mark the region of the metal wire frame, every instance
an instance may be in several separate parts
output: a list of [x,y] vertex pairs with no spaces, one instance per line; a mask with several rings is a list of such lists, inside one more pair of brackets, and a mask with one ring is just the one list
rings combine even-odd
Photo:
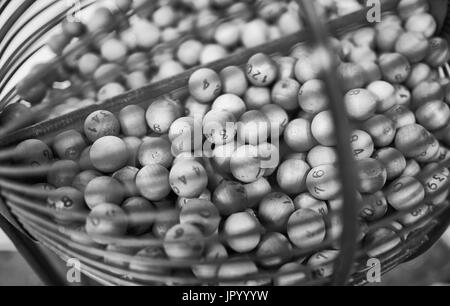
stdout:
[[[77,244],[69,240],[65,239],[63,235],[60,236],[53,226],[56,226],[50,222],[43,222],[44,219],[37,214],[37,215],[29,213],[28,209],[36,208],[31,204],[27,206],[26,201],[16,194],[7,192],[9,191],[3,191],[2,194],[7,200],[13,212],[23,223],[26,229],[40,240],[43,241],[51,248],[62,257],[68,258],[66,254],[74,253],[69,247],[73,248]],[[95,268],[97,262],[88,257],[85,256],[81,258],[86,259],[89,264],[85,265],[86,272],[95,278],[96,274],[101,280],[104,276],[104,283],[107,284],[112,284],[115,282],[109,282],[105,280],[108,279],[107,274],[108,269],[112,267],[108,265],[103,265],[102,268],[106,270],[104,272],[98,271]],[[392,257],[387,258],[391,261],[386,261],[386,268],[390,269],[409,257],[413,251],[408,250],[407,255],[403,254],[400,259],[396,257],[393,257],[397,260],[393,260]],[[340,269],[350,271],[341,275],[340,278],[346,279],[353,266],[353,262],[350,261],[345,263],[347,267],[343,266],[337,268]],[[393,220],[403,214],[400,213],[395,216],[392,216],[383,220],[382,223],[388,225],[388,222]],[[422,240],[423,239],[409,240],[408,242],[415,248],[421,245],[423,245],[416,240]],[[168,279],[170,281],[186,281],[186,277],[181,279],[176,277]],[[423,238],[428,233],[428,229],[420,232],[419,238]],[[11,173],[14,169],[3,168],[4,173]],[[263,279],[269,276],[273,276],[272,274],[268,275],[263,274],[258,276],[258,278]],[[83,251],[89,253],[89,252],[94,253],[92,248],[84,248]],[[330,279],[322,279],[317,283],[326,283],[332,280]],[[44,134],[55,129],[55,125],[51,129],[47,129],[46,132],[40,131]],[[129,101],[135,97],[128,95],[129,100],[124,102],[125,104],[131,102]],[[144,275],[144,280],[150,281],[148,274]],[[361,254],[355,254],[354,249],[353,251],[355,258],[360,258]],[[437,224],[431,223],[427,226],[434,228]],[[161,264],[163,263],[153,260],[150,262],[154,264],[156,263]],[[398,248],[405,251],[405,244]],[[334,283],[340,283],[340,279],[334,279]],[[112,242],[117,242],[117,237],[113,237]],[[325,248],[332,244],[325,244],[321,247]],[[114,270],[120,274],[125,271],[120,270]],[[410,229],[407,228],[403,230],[406,234]],[[357,282],[359,278],[354,278],[351,280]],[[136,96],[139,96],[141,93],[135,91]],[[440,210],[438,215],[437,211],[432,216],[440,215]],[[124,239],[124,243],[131,241],[128,239]],[[335,269],[335,276],[337,275],[339,270]],[[68,231],[64,233],[66,236],[71,233]],[[101,252],[97,252],[97,255],[105,254]],[[83,256],[83,253],[75,253],[78,255]],[[133,282],[128,281],[127,284],[132,284]],[[357,231],[352,231],[353,236]],[[5,182],[3,179],[3,187],[5,186]],[[134,275],[138,278],[142,276],[138,275]],[[351,221],[355,223],[356,218]],[[371,228],[376,228],[372,224]],[[64,123],[64,128],[68,128],[67,127]],[[126,257],[124,258],[129,260],[131,259]],[[111,255],[111,251],[107,254]],[[122,255],[118,253],[114,255]],[[123,285],[123,280],[119,278],[122,282]],[[51,228],[49,230],[46,226]],[[68,247],[64,244],[70,245]],[[249,280],[254,278],[250,277]],[[332,241],[326,243],[332,243]]]

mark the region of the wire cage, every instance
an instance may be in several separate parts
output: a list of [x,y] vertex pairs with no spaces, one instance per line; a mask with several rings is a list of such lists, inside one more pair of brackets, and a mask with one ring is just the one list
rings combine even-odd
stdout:
[[[86,118],[95,111],[107,111],[117,114],[128,105],[138,105],[145,109],[157,101],[174,101],[182,104],[189,95],[189,79],[199,68],[198,64],[170,78],[157,78],[145,85],[53,118],[47,117],[50,111],[76,93],[89,93],[93,83],[57,71],[68,58],[111,33],[125,30],[133,16],[155,11],[156,1],[136,1],[140,6],[114,11],[115,27],[80,33],[74,48],[65,48],[56,56],[26,75],[25,81],[19,79],[21,69],[26,71],[31,59],[45,48],[45,39],[73,13],[73,7],[61,6],[59,1],[34,1],[24,0],[9,14],[0,30],[0,108],[3,112],[0,129],[0,162],[1,225],[27,259],[48,283],[67,283],[54,275],[48,258],[36,245],[41,245],[65,262],[74,259],[80,260],[82,273],[102,285],[270,285],[363,285],[368,282],[367,273],[376,266],[385,273],[427,251],[447,228],[450,221],[450,208],[448,200],[450,160],[448,156],[446,127],[432,133],[425,130],[412,142],[419,147],[425,145],[425,152],[416,154],[419,171],[410,170],[409,180],[397,180],[401,173],[387,182],[384,193],[401,191],[405,194],[397,195],[396,201],[407,202],[417,196],[416,189],[421,187],[424,197],[405,209],[396,210],[376,198],[360,197],[354,155],[349,140],[353,126],[343,105],[344,93],[349,90],[336,69],[335,52],[330,35],[341,38],[358,29],[375,27],[367,18],[371,8],[362,3],[359,10],[323,23],[312,1],[297,1],[304,29],[263,44],[235,50],[230,55],[202,66],[218,72],[229,66],[244,67],[253,55],[260,53],[279,58],[307,45],[311,50],[328,99],[335,128],[336,150],[339,161],[335,178],[341,185],[340,197],[326,200],[328,212],[319,216],[314,212],[293,223],[301,233],[300,240],[304,242],[321,232],[323,236],[318,243],[300,243],[294,247],[283,239],[270,242],[270,238],[283,236],[287,230],[272,233],[261,226],[230,233],[224,231],[223,220],[218,220],[213,232],[197,236],[198,230],[190,228],[194,233],[176,232],[170,240],[167,233],[180,222],[180,206],[173,192],[162,201],[155,201],[153,209],[136,211],[124,215],[114,209],[100,217],[93,218],[88,210],[54,209],[58,205],[71,207],[77,196],[52,189],[46,182],[57,161],[36,166],[14,161],[17,145],[31,139],[38,139],[50,145],[65,131],[82,131]],[[162,50],[174,50],[188,38],[209,40],[201,35],[210,27],[237,17],[228,11],[210,23],[183,33],[183,37],[157,45],[147,52],[143,65],[151,67]],[[7,111],[8,107],[24,102],[24,93],[31,92],[46,79],[55,84],[59,74],[65,75],[51,95],[27,102],[32,105],[14,117]],[[85,223],[90,217],[90,222],[101,222],[105,218],[116,225],[125,223],[148,227],[137,235],[118,233],[113,230],[106,234],[86,233]],[[430,1],[426,8],[439,12],[435,17],[444,38],[448,28],[446,17],[447,1]],[[229,246],[231,239],[245,245],[256,236],[269,241],[265,250],[239,252]],[[361,218],[361,207],[371,200],[387,208],[381,217],[371,220]],[[210,183],[217,187],[229,179],[207,159],[202,158]],[[431,74],[443,84],[450,75],[448,48],[444,58]],[[400,0],[381,0],[382,16],[390,16],[397,11]],[[256,220],[259,213],[257,208],[245,207],[239,211]],[[0,1],[0,17],[5,17],[12,4],[8,1]],[[186,223],[198,225],[205,231],[208,215]],[[257,12],[266,1],[242,1]],[[77,1],[79,10],[89,9],[95,1]],[[165,5],[186,9],[182,1],[164,1]],[[61,176],[70,177],[72,169],[62,167]],[[21,34],[31,23],[34,30],[21,38]],[[430,159],[428,148],[440,147]],[[169,256],[170,250],[182,256],[178,258]],[[32,23],[39,19],[44,22],[38,26]],[[212,182],[222,173],[222,180]],[[209,253],[205,253],[206,246],[212,246]],[[427,1],[409,1],[423,4]],[[331,208],[332,199],[337,207]]]

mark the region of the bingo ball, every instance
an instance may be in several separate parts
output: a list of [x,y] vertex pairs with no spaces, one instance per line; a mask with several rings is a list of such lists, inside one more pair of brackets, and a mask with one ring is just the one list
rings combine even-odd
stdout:
[[326,231],[325,223],[321,214],[309,209],[301,209],[294,212],[289,218],[287,228],[287,232],[289,239],[296,247],[301,248],[308,248],[316,246],[323,242],[325,238]]
[[170,194],[169,171],[161,165],[154,164],[146,166],[139,171],[136,177],[136,184],[138,189],[143,197],[149,200],[154,201],[158,201],[163,199]]
[[106,176],[100,176],[91,180],[87,185],[85,189],[84,196],[87,206],[92,209],[98,205],[104,203],[109,203],[119,205],[121,205],[123,200],[125,196],[125,191],[123,186],[120,182],[113,178]]
[[260,229],[260,225],[256,217],[248,212],[241,212],[230,215],[225,221],[223,228],[223,233],[228,246],[236,252],[241,253],[247,253],[255,249],[259,243],[261,239]]
[[86,118],[84,125],[84,132],[87,138],[92,142],[94,142],[100,138],[107,136],[119,136],[120,130],[120,124],[116,117],[111,112],[107,111],[100,110],[93,113]]
[[276,63],[272,58],[267,55],[259,53],[252,56],[247,63],[247,77],[250,83],[256,86],[269,86],[277,79],[278,75],[278,67]]
[[190,224],[184,223],[186,224],[180,224],[173,227],[168,231],[164,239],[164,249],[168,257],[175,260],[188,259],[196,259],[200,258],[204,249],[204,239],[203,235],[199,229],[195,226]]
[[129,159],[129,152],[127,146],[124,141],[120,138],[113,136],[105,136],[95,141],[91,148],[89,153],[92,164],[96,169],[102,172],[107,173],[111,173],[116,171],[124,167],[127,163]]
[[172,189],[177,195],[182,197],[193,198],[197,197],[207,188],[208,182],[208,177],[205,168],[200,163],[195,161],[187,162],[179,163],[175,164],[170,171],[169,178],[170,185]]
[[94,207],[88,216],[86,220],[86,231],[93,239],[95,241],[99,243],[103,243],[107,240],[106,236],[110,237],[113,236],[115,237],[122,236],[126,233],[127,229],[128,223],[127,217],[125,213],[119,206],[112,204],[99,204],[98,206]]
[[218,97],[222,91],[222,83],[219,75],[213,70],[205,68],[203,68],[194,72],[191,76],[189,80],[189,91],[192,96],[198,101],[202,103],[210,103],[214,101]]
[[277,192],[266,195],[260,204],[258,212],[258,216],[264,226],[270,230],[282,232],[285,232],[289,218],[295,210],[294,204],[291,198],[285,194]]
[[207,200],[197,199],[192,199],[185,204],[181,209],[180,216],[180,223],[182,224],[186,223],[194,225],[201,229],[204,235],[208,237],[214,233],[218,228],[221,220],[220,215],[218,210],[212,202]]

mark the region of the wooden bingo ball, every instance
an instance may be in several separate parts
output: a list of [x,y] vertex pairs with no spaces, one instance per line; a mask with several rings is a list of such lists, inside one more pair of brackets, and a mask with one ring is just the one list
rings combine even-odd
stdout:
[[387,148],[383,148],[375,152],[374,158],[382,163],[386,169],[387,173],[387,179],[390,180],[394,179],[400,176],[404,171],[406,167],[406,160],[404,156],[401,152],[394,148],[389,147]]
[[296,210],[303,209],[310,209],[319,213],[323,216],[324,216],[328,214],[328,207],[325,201],[318,200],[311,195],[311,194],[307,192],[299,195],[293,200],[294,205]]
[[334,271],[334,261],[338,258],[340,251],[336,250],[325,250],[320,252],[313,255],[307,262],[307,266],[313,269],[314,273],[319,276],[324,278],[332,276]]
[[366,74],[364,69],[361,65],[354,63],[342,63],[338,66],[337,71],[338,77],[345,91],[348,91],[352,89],[358,88],[362,88],[367,83]]
[[417,63],[421,61],[426,57],[429,47],[429,43],[426,37],[422,33],[418,32],[405,32],[399,37],[395,45],[395,51],[401,54],[407,58],[410,63]]
[[201,230],[203,234],[207,237],[215,233],[219,226],[221,220],[218,209],[214,205],[213,203],[207,200],[196,199],[192,199],[185,204],[182,208],[180,214],[180,223],[183,224],[188,223],[197,226]]
[[[192,266],[192,271],[197,278],[201,280],[205,280],[206,281],[211,280],[217,277],[218,270],[220,266],[219,264],[200,264]],[[204,260],[208,261],[224,259],[228,259],[228,253],[224,245],[217,242],[206,244],[203,258],[204,256]]]
[[385,167],[380,161],[370,158],[359,160],[356,162],[358,189],[361,193],[370,194],[374,193],[382,189],[387,179],[387,172]]
[[228,48],[233,47],[239,42],[240,38],[240,28],[238,23],[236,22],[224,22],[218,26],[216,30],[214,38],[215,38],[216,42],[223,46]]
[[235,182],[224,180],[217,187],[213,193],[212,197],[212,201],[216,206],[222,216],[228,216],[234,213],[244,210],[247,206],[248,198],[246,190],[242,184]]
[[136,184],[142,196],[147,199],[153,201],[158,201],[163,199],[169,195],[171,189],[169,182],[169,171],[163,166],[156,164],[146,166],[139,171],[136,177]]
[[368,221],[375,221],[380,219],[384,217],[388,210],[388,206],[386,198],[383,192],[380,191],[373,194],[367,195],[362,195],[362,207],[360,210],[360,216]]
[[396,96],[397,104],[400,105],[404,105],[408,106],[410,104],[411,100],[411,92],[405,86],[398,84],[397,84],[394,86],[396,90]]
[[116,179],[117,181],[123,185],[124,190],[126,198],[136,196],[140,195],[139,194],[139,192],[137,188],[135,180],[136,180],[136,176],[139,171],[139,169],[129,166],[127,166],[115,172],[112,176],[112,178]]
[[373,116],[377,108],[377,97],[370,90],[362,89],[353,89],[348,92],[345,96],[344,101],[347,111],[348,116],[353,120],[359,120],[361,121],[366,120]]
[[[164,204],[164,207],[158,207],[158,202],[152,202],[156,208],[159,213],[158,217],[155,220],[152,229],[152,233],[154,237],[162,239],[171,228],[179,223],[179,211],[168,207],[172,206],[165,207],[166,204]],[[166,203],[166,200],[161,202]]]
[[291,258],[292,254],[292,247],[289,241],[283,234],[279,233],[269,233],[262,237],[261,241],[256,250],[256,256],[258,263],[262,266],[266,268],[277,267],[285,263]]
[[169,97],[164,97],[152,103],[147,110],[146,115],[146,119],[147,123],[151,130],[159,134],[163,134],[168,133],[170,127],[174,121],[182,116],[182,110],[179,104],[174,100]]
[[190,198],[194,198],[199,196],[206,188],[208,184],[208,177],[203,165],[195,161],[190,162],[178,163],[174,165],[170,171],[169,180],[170,185],[172,189],[178,196]]
[[414,88],[412,92],[412,109],[416,109],[421,106],[428,102],[437,100],[440,101],[444,100],[444,91],[442,87],[439,82],[427,80],[421,83]]
[[270,122],[266,115],[263,112],[256,110],[245,112],[242,116],[241,116],[237,125],[237,133],[238,141],[242,143],[246,143],[252,145],[256,145],[267,142],[267,140],[270,136],[271,128]]
[[396,135],[396,130],[394,122],[385,115],[376,115],[371,118],[365,121],[362,126],[365,131],[370,135],[376,147],[383,147],[387,146],[392,143]]
[[220,169],[222,171],[226,173],[231,173],[230,162],[231,158],[233,154],[239,146],[236,142],[231,142],[224,145],[219,146],[215,146],[214,150],[212,152],[212,158],[214,162],[214,165]]
[[207,104],[203,104],[197,101],[192,97],[189,97],[185,102],[185,115],[191,117],[196,118],[203,119],[206,114],[211,110],[211,105]]
[[162,166],[166,168],[169,168],[174,158],[172,154],[170,142],[163,138],[159,137],[152,137],[145,140],[140,147],[137,154],[137,158],[140,164],[140,165],[144,166],[157,164]]
[[422,34],[426,38],[431,38],[435,33],[437,28],[437,24],[433,16],[427,13],[422,13],[409,17],[405,24],[405,28],[407,31],[414,32]]
[[385,192],[388,203],[395,209],[399,211],[406,210],[418,205],[424,200],[425,196],[425,192],[424,188],[420,182],[416,178],[410,177],[405,176],[398,179],[391,183]]
[[356,63],[358,63],[366,61],[371,62],[376,62],[377,58],[377,54],[370,48],[366,46],[359,46],[351,48],[351,52],[348,57],[349,61]]
[[268,24],[264,20],[260,19],[256,19],[251,21],[250,21],[244,25],[241,31],[241,39],[242,43],[245,48],[250,48],[255,47],[268,42]]
[[57,161],[53,163],[47,173],[47,182],[52,185],[58,188],[63,187],[71,186],[75,177],[79,174],[81,169],[77,163],[73,161],[69,160],[60,160],[62,161]]
[[244,100],[246,104],[248,110],[259,110],[263,107],[272,103],[271,91],[270,88],[266,87],[262,87],[250,86],[246,91],[244,95]]
[[313,148],[316,143],[311,129],[311,125],[310,121],[303,119],[296,119],[289,122],[286,127],[284,131],[284,139],[286,143],[290,149],[296,152],[308,152],[312,148]]
[[257,53],[250,58],[247,63],[247,77],[250,83],[256,86],[270,86],[278,77],[278,67],[275,61],[270,57],[262,53]]
[[150,230],[154,222],[154,218],[155,208],[152,203],[145,199],[141,197],[130,197],[123,203],[122,208],[128,217],[129,224],[128,229],[128,233],[134,235],[140,235],[144,234]]
[[236,179],[244,183],[250,183],[254,182],[263,177],[265,173],[265,169],[263,169],[261,159],[259,155],[258,148],[255,146],[249,145],[245,145],[239,147],[232,155],[230,161],[230,168],[231,172]]
[[366,248],[368,248],[367,255],[372,258],[376,258],[391,251],[395,248],[401,243],[401,239],[396,232],[391,229],[387,228],[379,228],[366,234],[363,244]]
[[414,114],[409,108],[404,105],[395,105],[390,109],[386,112],[383,114],[387,117],[394,122],[396,129],[399,129],[405,126],[416,123],[416,118]]
[[308,277],[305,268],[299,263],[295,262],[291,262],[284,265],[276,272],[277,276],[274,277],[274,286],[297,286],[306,281]]
[[84,132],[86,136],[92,143],[101,138],[105,136],[119,136],[120,130],[120,124],[116,117],[110,111],[99,110],[89,115],[85,121],[84,126]]
[[313,114],[317,114],[327,109],[329,103],[328,98],[325,93],[325,86],[322,80],[314,79],[310,80],[303,84],[298,93],[298,102],[302,110],[308,113]]
[[314,168],[315,167],[322,165],[329,164],[334,164],[338,162],[338,158],[336,149],[332,147],[320,146],[316,146],[309,151],[307,157],[307,161],[310,166]]
[[411,158],[415,159],[420,162],[429,160],[431,158],[439,151],[439,145],[434,143],[437,141],[423,126],[417,124],[413,124],[400,128],[398,131],[395,140],[395,147],[407,158]]
[[402,55],[398,53],[385,53],[380,56],[378,61],[384,79],[389,82],[393,84],[402,83],[406,81],[410,74],[411,70],[411,66],[407,58]]
[[298,101],[298,97],[300,89],[300,84],[296,80],[292,79],[283,79],[279,81],[273,86],[272,93],[272,99],[273,103],[278,105],[287,111],[296,111],[299,107]]
[[404,227],[414,226],[415,229],[419,229],[428,225],[430,221],[431,220],[426,217],[432,212],[432,208],[433,209],[431,205],[423,205],[410,212],[405,214],[401,216],[398,220]]
[[214,144],[218,145],[222,145],[233,141],[237,132],[236,127],[236,119],[232,113],[225,111],[211,110],[213,111],[208,112],[203,119],[203,132],[208,141]]
[[121,127],[122,132],[125,136],[144,137],[147,133],[148,129],[145,117],[145,111],[142,107],[135,105],[129,105],[122,109],[119,114],[119,120]]
[[308,173],[311,168],[305,161],[292,159],[285,161],[279,166],[276,179],[279,186],[283,191],[289,194],[298,194],[302,192],[306,191],[306,182]]
[[105,236],[112,237],[110,236],[118,237],[122,236],[126,233],[127,229],[128,223],[127,217],[125,213],[119,206],[112,204],[100,204],[94,207],[88,216],[86,222],[86,231],[92,238],[96,242],[100,243],[104,243],[106,241],[100,236]]
[[213,70],[207,68],[203,68],[194,72],[191,76],[189,80],[189,92],[198,102],[207,104],[212,102],[219,96],[222,91],[222,83],[219,75]]
[[58,134],[55,138],[53,145],[54,151],[60,159],[74,160],[78,160],[82,152],[87,146],[85,141],[82,135],[78,131],[74,130],[71,130]]
[[331,111],[325,111],[316,115],[313,120],[311,124],[311,131],[313,136],[321,145],[328,146],[335,146],[337,141],[335,135],[335,130],[333,117]]
[[295,208],[292,199],[287,195],[279,192],[271,193],[264,197],[259,205],[258,216],[262,224],[269,230],[273,231],[286,232],[287,223],[289,218],[295,210]]
[[87,28],[91,33],[95,33],[99,31],[104,31],[108,29],[114,22],[114,16],[112,12],[108,8],[104,7],[100,7],[95,10],[95,11],[92,16],[88,21],[86,24]]
[[228,54],[227,49],[220,45],[216,44],[209,44],[205,45],[200,56],[200,64],[202,65],[206,65],[225,58],[229,55]]
[[374,151],[374,144],[372,139],[370,135],[364,131],[360,130],[355,130],[351,133],[350,140],[350,144],[352,149],[353,155],[356,160],[358,160],[371,157]]
[[35,139],[28,139],[18,144],[14,149],[13,159],[17,163],[24,164],[22,165],[38,166],[47,165],[53,161],[53,153],[49,146],[41,140]]
[[443,167],[436,163],[431,163],[433,164],[429,164],[423,168],[420,179],[425,189],[425,196],[432,204],[437,205],[442,204],[445,200],[445,196],[448,195],[449,179],[450,173],[448,168]]
[[137,157],[138,155],[138,151],[143,142],[140,138],[134,137],[126,137],[122,139],[125,143],[127,147],[129,154],[129,158],[127,164],[128,166],[135,167],[138,165],[138,161]]
[[220,111],[221,110],[231,112],[234,116],[235,118],[239,118],[246,112],[247,108],[245,102],[239,96],[232,94],[225,94],[221,95],[216,99],[212,105],[211,109]]
[[125,191],[123,186],[120,182],[113,178],[105,176],[100,176],[91,180],[87,185],[85,189],[84,195],[85,201],[88,207],[92,209],[96,206],[103,203],[109,203],[119,205],[121,205],[123,200],[125,196]]
[[272,138],[277,138],[283,134],[287,125],[289,121],[289,116],[285,110],[281,107],[275,104],[269,104],[262,107],[261,112],[270,120],[271,134]]
[[100,88],[97,94],[97,100],[102,102],[114,97],[118,96],[126,91],[122,84],[115,82],[106,84],[101,88]]
[[415,177],[416,176],[420,173],[421,169],[420,165],[419,164],[416,160],[412,159],[408,160],[407,160],[405,169],[403,173],[401,175],[402,177],[405,176]]
[[255,249],[258,245],[261,239],[261,226],[259,222],[256,217],[249,212],[245,211],[246,212],[240,212],[230,215],[225,221],[223,227],[223,234],[227,244],[233,250],[238,253],[246,253],[250,252]]
[[383,52],[390,52],[395,49],[395,45],[398,39],[404,31],[401,25],[383,23],[383,22],[376,25],[376,43],[377,49]]
[[92,164],[91,160],[90,159],[90,152],[91,146],[89,146],[85,148],[80,155],[80,158],[78,159],[78,163],[82,171],[83,170],[95,170],[95,168]]
[[308,248],[316,246],[323,242],[325,238],[326,232],[326,227],[322,215],[310,209],[301,209],[294,212],[289,218],[287,229],[287,233],[290,241],[298,248]]
[[260,179],[252,183],[244,185],[245,190],[248,198],[248,202],[250,207],[253,207],[259,204],[262,200],[264,198],[270,193],[272,192],[272,187],[269,182],[266,178],[260,178]]
[[186,40],[185,42],[181,43],[177,51],[177,57],[180,62],[188,67],[196,66],[199,62],[199,58],[201,53],[203,49],[203,45],[200,41],[194,40],[190,39],[192,40]]
[[435,37],[430,40],[430,47],[428,51],[428,53],[425,59],[425,60],[431,67],[435,68],[439,67],[443,65],[448,61],[449,57],[449,46],[447,41],[446,40],[439,37]]
[[430,79],[432,71],[431,70],[430,66],[424,63],[417,63],[412,66],[412,70],[410,75],[408,79],[406,81],[406,85],[410,88],[414,88],[421,83],[429,79]]
[[183,66],[178,62],[171,59],[163,59],[165,60],[161,60],[161,62],[159,65],[159,70],[157,75],[156,76],[157,80],[164,80],[175,76],[184,72],[185,71]]
[[125,59],[127,55],[128,51],[127,47],[121,40],[113,38],[110,38],[105,40],[101,42],[100,51],[101,54],[104,59],[109,62],[123,62]]
[[382,79],[381,71],[377,63],[372,62],[368,61],[364,61],[364,62],[359,63],[365,74],[365,78],[368,84],[369,83]]
[[246,75],[244,71],[240,67],[234,66],[228,66],[222,70],[219,74],[221,81],[223,89],[223,93],[232,94],[239,96],[243,96],[248,88],[248,83]]
[[76,176],[75,177],[73,181],[72,186],[78,190],[84,193],[87,186],[93,179],[102,175],[101,173],[95,170],[86,170],[82,172],[81,172]]
[[47,207],[49,208],[52,215],[58,223],[71,223],[75,222],[79,220],[80,216],[74,215],[71,213],[82,213],[87,211],[87,208],[84,202],[83,195],[80,191],[72,187],[62,187],[53,191],[47,199]]
[[124,141],[118,137],[112,136],[105,136],[95,141],[91,148],[89,153],[91,161],[94,167],[98,170],[105,173],[111,173],[126,166],[129,159],[129,152],[127,147]]
[[401,0],[398,5],[397,9],[400,17],[405,20],[414,15],[417,15],[421,13],[426,13],[429,9],[429,3],[425,0]]
[[422,125],[425,128],[430,131],[435,131],[443,128],[449,124],[450,120],[450,108],[445,102],[436,100],[437,101],[431,101],[426,103],[419,107],[416,111],[416,116],[418,123]]
[[396,104],[395,90],[394,86],[384,81],[375,81],[368,85],[367,90],[372,93],[376,100],[377,105],[376,110],[378,112],[384,112],[388,110]]
[[292,57],[286,56],[284,57],[279,57],[275,59],[276,62],[278,66],[279,72],[279,78],[280,80],[285,79],[289,79],[294,77],[294,71],[295,65],[297,60]]
[[186,223],[182,224],[176,225],[169,230],[166,235],[164,239],[164,249],[166,253],[169,258],[177,260],[184,259],[196,259],[200,258],[203,252],[204,248],[204,237],[202,233],[196,226]]
[[194,135],[195,132],[200,130],[201,128],[201,123],[200,119],[192,117],[181,117],[173,122],[169,130],[168,137],[170,141],[174,141],[177,137],[185,135]]
[[312,169],[309,173],[306,180],[306,184],[309,191],[314,197],[320,200],[331,200],[337,197],[341,191],[342,187],[339,176],[337,167],[334,165],[322,165]]

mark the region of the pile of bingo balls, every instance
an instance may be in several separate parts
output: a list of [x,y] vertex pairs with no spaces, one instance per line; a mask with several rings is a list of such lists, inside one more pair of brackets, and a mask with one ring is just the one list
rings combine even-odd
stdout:
[[[114,0],[108,7],[103,4],[80,22],[64,21],[59,30],[48,39],[47,48],[57,56],[70,52],[58,66],[53,66],[50,72],[37,83],[32,82],[34,75],[45,69],[49,69],[49,65],[45,63],[37,65],[30,71],[29,76],[17,84],[17,91],[22,100],[34,105],[41,102],[52,103],[59,88],[64,88],[64,102],[55,106],[39,120],[51,119],[91,105],[101,103],[107,99],[154,82],[174,76],[194,66],[207,64],[223,58],[244,48],[254,47],[296,32],[303,28],[296,1],[286,0],[249,0],[245,1],[217,0],[179,0],[175,1],[161,0]],[[361,6],[356,0],[339,1],[329,0],[317,4],[323,18],[330,19],[358,10]],[[87,45],[81,40],[89,33],[98,35],[92,44]],[[27,104],[10,106],[17,112],[27,113]]]
[[[307,278],[301,267],[311,267],[317,276],[328,277],[333,273],[333,260],[337,258],[342,225],[338,214],[345,204],[342,198],[342,181],[339,177],[335,130],[324,83],[320,79],[319,58],[309,44],[299,44],[294,47],[288,56],[271,56],[261,53],[253,55],[244,67],[230,66],[218,72],[204,67],[192,73],[188,83],[189,96],[186,100],[169,95],[159,98],[147,108],[131,104],[115,114],[103,109],[88,115],[82,129],[62,132],[50,145],[36,139],[25,140],[16,147],[16,163],[32,165],[50,165],[46,183],[38,186],[55,192],[47,201],[54,221],[73,229],[72,239],[82,244],[93,245],[138,258],[176,260],[198,260],[189,273],[205,284],[218,277],[225,283],[240,284],[239,278],[266,272],[293,272],[289,277],[282,276],[266,281],[278,285],[294,284]],[[436,22],[429,13],[426,1],[401,0],[396,14],[384,15],[382,21],[373,28],[362,28],[339,39],[329,38],[336,57],[336,70],[345,91],[343,99],[352,129],[349,141],[354,155],[358,187],[360,235],[359,241],[369,257],[378,257],[398,246],[405,238],[402,229],[423,224],[436,208],[447,204],[450,183],[449,170],[438,165],[449,158],[450,132],[450,93],[449,80],[439,78],[435,70],[449,59],[448,43],[435,35]],[[169,267],[147,264],[138,261],[124,262],[105,256],[105,262],[137,271],[165,275],[174,272]],[[161,239],[161,245],[137,249],[110,244],[108,237],[136,237]],[[372,230],[364,230],[370,225],[395,212],[405,212],[388,226]],[[324,241],[335,241],[332,248],[300,256],[301,250],[319,248]],[[237,258],[245,259],[217,264],[201,264],[203,260]],[[72,222],[72,213],[87,214],[85,222]],[[371,246],[387,238],[388,242]]]

